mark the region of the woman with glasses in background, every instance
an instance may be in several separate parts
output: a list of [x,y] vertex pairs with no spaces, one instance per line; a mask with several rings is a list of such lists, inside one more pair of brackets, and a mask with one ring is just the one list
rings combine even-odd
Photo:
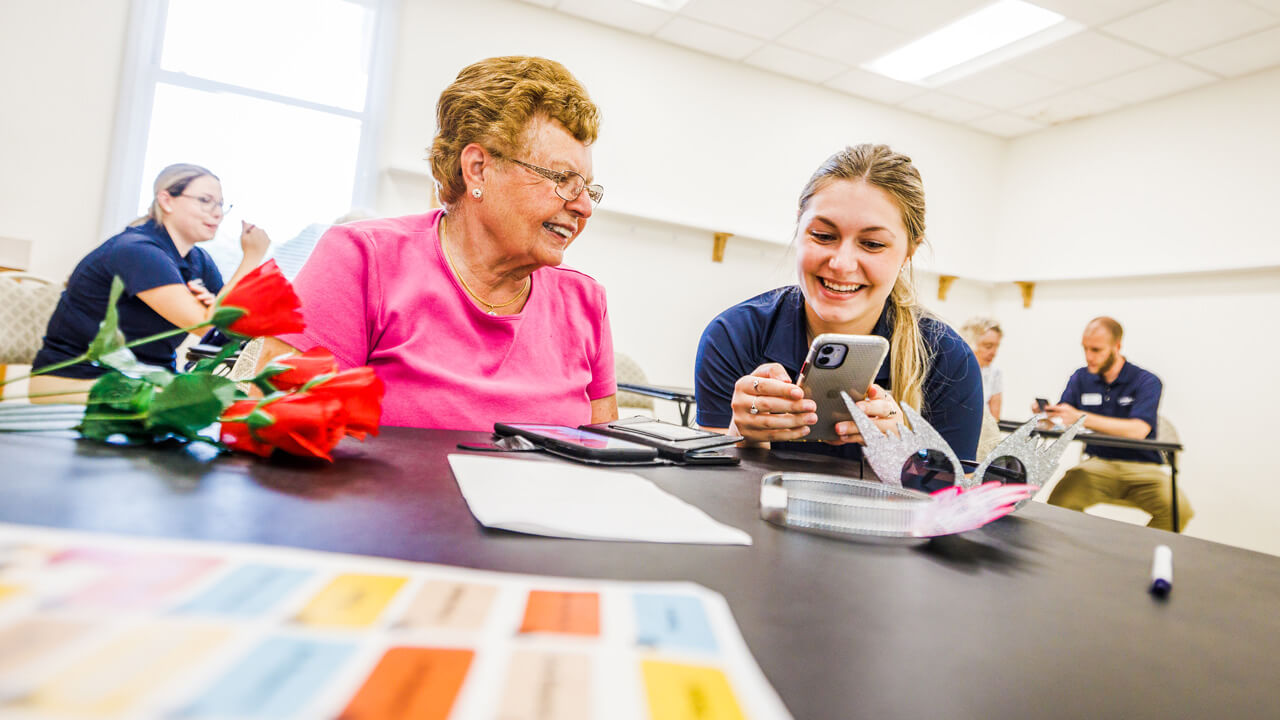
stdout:
[[[33,363],[33,371],[74,358],[86,352],[105,315],[113,277],[120,276],[125,290],[118,303],[119,329],[129,341],[179,328],[196,326],[207,320],[216,297],[259,264],[268,250],[269,238],[261,228],[242,222],[241,246],[244,256],[231,281],[225,284],[208,253],[196,244],[212,240],[225,214],[220,180],[203,166],[176,163],[161,170],[154,184],[154,198],[148,212],[91,252],[75,267],[48,326],[43,344]],[[106,370],[87,363],[78,363],[32,378],[28,388],[33,402],[83,402],[91,385]],[[184,336],[175,336],[131,348],[140,361],[150,364],[175,368],[175,351]]]
[[604,289],[589,276],[560,266],[566,249],[581,233],[604,189],[592,183],[591,145],[598,135],[598,111],[584,88],[560,63],[537,57],[499,57],[480,61],[463,69],[437,100],[437,132],[430,150],[431,169],[444,209],[416,215],[351,223],[329,229],[294,281],[307,325],[305,332],[267,339],[260,362],[287,352],[323,347],[333,352],[342,368],[369,364],[386,385],[382,421],[385,425],[492,431],[495,421],[552,423],[571,426],[617,419],[612,342]]

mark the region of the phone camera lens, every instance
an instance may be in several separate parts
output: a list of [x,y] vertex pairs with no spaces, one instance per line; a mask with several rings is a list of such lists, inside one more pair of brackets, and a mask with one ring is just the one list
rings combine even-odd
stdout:
[[833,346],[827,345],[822,347],[819,351],[821,355],[829,355],[833,350]]

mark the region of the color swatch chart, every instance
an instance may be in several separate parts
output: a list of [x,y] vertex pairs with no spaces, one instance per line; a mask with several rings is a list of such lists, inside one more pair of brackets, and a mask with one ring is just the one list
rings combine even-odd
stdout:
[[272,547],[143,539],[0,524],[0,718],[304,718],[466,720],[551,720],[766,719],[791,717],[751,656],[722,596],[692,583],[639,583],[520,575]]

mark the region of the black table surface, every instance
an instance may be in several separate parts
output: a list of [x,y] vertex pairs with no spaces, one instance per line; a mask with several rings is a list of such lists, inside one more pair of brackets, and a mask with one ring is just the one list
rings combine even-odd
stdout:
[[[779,528],[757,518],[760,476],[778,469],[856,473],[856,466],[745,449],[741,467],[632,469],[754,538],[751,547],[574,541],[485,530],[470,515],[444,458],[458,441],[479,441],[483,434],[391,428],[364,444],[344,441],[333,464],[209,454],[207,446],[112,448],[60,434],[0,434],[0,521],[125,534],[281,545],[505,571],[589,578],[695,581],[725,595],[754,657],[796,718],[1083,718],[1275,717],[1280,711],[1276,664],[1280,642],[1280,558],[1094,517],[1036,503],[983,529],[910,547],[860,544]],[[1154,546],[1171,545],[1176,572],[1173,593],[1163,601],[1146,593]],[[531,462],[555,462],[535,456],[517,456]]]

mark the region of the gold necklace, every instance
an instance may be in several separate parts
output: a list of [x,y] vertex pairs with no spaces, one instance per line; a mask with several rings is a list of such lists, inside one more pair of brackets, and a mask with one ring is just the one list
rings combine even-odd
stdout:
[[486,313],[491,316],[497,316],[495,310],[509,306],[523,297],[531,284],[531,278],[527,278],[519,292],[511,299],[503,303],[497,304],[491,303],[477,295],[466,283],[451,257],[448,249],[446,221],[442,216],[440,223],[440,231],[441,245],[443,249],[450,269],[469,296],[477,302],[487,308]]

